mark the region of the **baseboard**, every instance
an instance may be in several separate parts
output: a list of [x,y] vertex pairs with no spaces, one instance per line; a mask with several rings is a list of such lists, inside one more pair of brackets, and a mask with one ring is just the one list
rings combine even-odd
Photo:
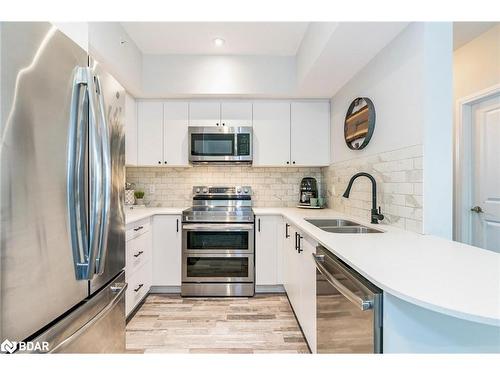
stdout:
[[181,290],[181,286],[152,286],[149,291],[149,293],[154,294],[180,294]]
[[255,290],[256,293],[285,293],[285,289],[284,289],[283,285],[256,285]]

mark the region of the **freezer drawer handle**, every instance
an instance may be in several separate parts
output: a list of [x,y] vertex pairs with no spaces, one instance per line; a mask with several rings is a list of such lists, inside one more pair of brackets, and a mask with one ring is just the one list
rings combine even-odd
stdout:
[[141,283],[142,284],[139,284],[137,288],[134,288],[134,292],[137,292],[145,285]]
[[133,256],[137,258],[138,257],[145,252],[143,251],[138,251],[137,253],[133,255]]
[[358,296],[349,289],[344,285],[330,273],[327,270],[323,264],[324,260],[324,255],[318,255],[313,252],[312,256],[314,260],[316,267],[318,270],[332,286],[336,288],[342,295],[354,304],[361,310],[365,311],[373,308],[373,301],[364,299]]
[[109,313],[119,302],[122,298],[128,286],[128,283],[116,283],[109,287],[113,293],[116,293],[112,301],[90,320],[80,328],[72,335],[67,338],[50,350],[50,353],[56,352],[60,352],[64,347],[66,347],[76,340],[90,328],[97,323]]
[[137,231],[138,231],[144,228],[142,227],[144,226],[141,226],[137,227],[132,230]]

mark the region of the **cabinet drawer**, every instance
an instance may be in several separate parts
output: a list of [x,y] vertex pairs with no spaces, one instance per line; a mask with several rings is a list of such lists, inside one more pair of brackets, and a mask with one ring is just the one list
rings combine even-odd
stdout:
[[144,233],[144,234],[130,240],[126,242],[126,269],[128,274],[131,275],[139,268],[144,264],[150,261],[151,257],[151,233]]
[[148,292],[151,286],[151,262],[144,264],[136,272],[131,275],[126,274],[128,286],[126,293],[126,315],[128,316],[131,312],[143,298]]
[[149,219],[139,221],[131,224],[128,228],[126,232],[126,241],[128,241],[150,231],[150,219],[148,218]]

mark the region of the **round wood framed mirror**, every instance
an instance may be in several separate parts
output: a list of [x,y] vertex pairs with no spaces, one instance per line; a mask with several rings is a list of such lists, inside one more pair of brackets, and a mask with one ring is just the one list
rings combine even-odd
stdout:
[[369,143],[374,131],[376,115],[375,114],[375,108],[373,103],[369,98],[363,97],[358,97],[352,101],[346,114],[344,125],[344,135],[345,141],[348,147],[353,150],[359,150],[365,148]]

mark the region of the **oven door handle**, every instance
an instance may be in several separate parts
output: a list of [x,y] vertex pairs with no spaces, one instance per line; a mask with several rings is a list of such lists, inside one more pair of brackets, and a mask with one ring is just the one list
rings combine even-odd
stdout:
[[244,230],[254,230],[254,224],[183,224],[183,230],[208,230],[221,231]]

